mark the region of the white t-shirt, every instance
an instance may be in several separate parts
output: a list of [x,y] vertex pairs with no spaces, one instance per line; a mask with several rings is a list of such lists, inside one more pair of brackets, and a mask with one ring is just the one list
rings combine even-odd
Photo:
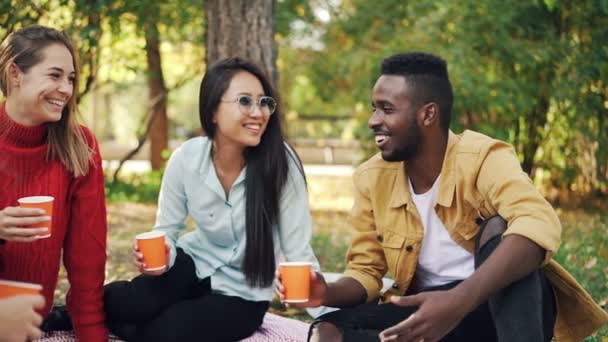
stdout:
[[439,218],[434,208],[437,200],[439,189],[440,177],[439,175],[430,190],[423,194],[415,194],[410,180],[408,179],[410,190],[424,229],[424,235],[418,261],[416,272],[416,285],[419,289],[432,286],[436,286],[467,278],[474,272],[474,256],[452,240],[446,228]]

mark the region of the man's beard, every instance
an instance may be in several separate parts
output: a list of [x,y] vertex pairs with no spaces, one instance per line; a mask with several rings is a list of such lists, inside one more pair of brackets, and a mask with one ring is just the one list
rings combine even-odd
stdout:
[[422,135],[419,127],[414,123],[408,133],[408,137],[404,143],[400,148],[396,148],[390,153],[386,154],[382,153],[382,156],[385,161],[393,162],[400,161],[407,161],[413,158],[417,155],[420,146],[422,142]]

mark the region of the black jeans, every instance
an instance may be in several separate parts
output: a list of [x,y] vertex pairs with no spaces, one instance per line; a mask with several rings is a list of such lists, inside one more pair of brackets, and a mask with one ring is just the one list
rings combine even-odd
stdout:
[[[485,303],[479,306],[465,317],[454,330],[444,337],[441,341],[469,341],[534,342],[551,341],[556,317],[556,309],[553,291],[542,270],[538,270],[515,282],[495,294]],[[332,312],[319,317],[311,326],[311,332],[319,322],[327,322],[336,326],[342,333],[343,341],[358,342],[379,341],[379,332],[404,320],[417,310],[417,307],[401,307],[390,303],[388,304],[365,304],[352,308]],[[478,268],[500,244],[502,232],[506,229],[506,223],[499,215],[484,221],[481,225],[480,238],[487,224],[500,226],[501,233],[492,237],[481,246],[478,239],[475,255],[475,267]],[[419,292],[450,289],[459,283],[455,282],[445,285],[425,289]]]
[[269,305],[267,301],[256,302],[245,300],[239,297],[228,296],[212,292],[210,278],[201,280],[197,278],[194,263],[191,258],[178,248],[175,264],[169,271],[160,276],[141,275],[130,281],[119,281],[105,285],[104,298],[107,322],[112,333],[128,341],[144,342],[163,341],[169,342],[176,341],[237,341],[253,334],[261,324]]

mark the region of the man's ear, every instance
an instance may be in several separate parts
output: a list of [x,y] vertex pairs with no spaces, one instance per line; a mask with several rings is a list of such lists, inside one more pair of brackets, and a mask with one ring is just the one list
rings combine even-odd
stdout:
[[437,123],[438,124],[440,119],[439,116],[439,108],[437,104],[433,102],[431,102],[426,104],[422,107],[423,121],[423,125],[426,126],[431,126]]

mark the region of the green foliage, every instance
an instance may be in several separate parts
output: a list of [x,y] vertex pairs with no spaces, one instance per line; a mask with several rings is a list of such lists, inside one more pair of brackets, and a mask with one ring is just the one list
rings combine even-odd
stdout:
[[378,2],[352,0],[333,3],[331,20],[319,27],[319,21],[310,25],[321,34],[321,50],[285,44],[281,51],[282,62],[290,67],[282,70],[282,76],[287,78],[282,87],[290,109],[303,114],[323,112],[329,117],[336,115],[351,115],[359,120],[359,128],[354,130],[360,140],[370,142],[366,123],[370,113],[371,89],[378,75],[380,60],[394,53],[417,50],[438,54],[447,59],[455,92],[455,100],[452,127],[457,131],[470,128],[513,143],[525,169],[533,175],[537,166],[548,172],[550,185],[584,193],[593,191],[604,193],[608,191],[608,76],[608,0],[562,1],[524,1],[508,0],[467,1],[431,0],[412,2],[389,0]]
[[133,174],[126,176],[126,180],[122,180],[120,179],[113,183],[110,179],[106,178],[105,188],[107,201],[111,203],[122,202],[151,203],[156,203],[158,198],[162,177],[162,172],[158,171],[152,171],[147,173],[137,174]]
[[12,32],[21,28],[37,23],[45,13],[49,11],[52,5],[57,5],[58,1],[43,0],[35,1],[31,1],[30,6],[23,6],[23,0],[0,0],[0,41],[3,41],[5,37]]
[[300,21],[310,23],[314,22],[315,19],[310,1],[298,0],[278,0],[277,2],[276,19],[276,33],[281,37],[287,36],[290,33],[295,22]]
[[[279,50],[280,89],[290,132],[294,137],[359,139],[370,156],[375,150],[366,123],[370,113],[370,94],[383,58],[397,52],[417,50],[439,54],[447,60],[455,93],[453,129],[470,128],[513,143],[525,168],[544,185],[587,194],[608,194],[608,19],[608,0],[510,0],[460,1],[438,0],[404,1],[397,0],[369,1],[364,0],[330,1],[276,0],[276,38]],[[154,24],[159,30],[164,75],[169,89],[186,83],[182,91],[171,92],[168,104],[173,136],[181,137],[198,128],[196,92],[204,69],[204,0],[1,0],[0,5],[0,39],[18,28],[37,23],[64,29],[74,37],[81,59],[80,94],[95,92],[95,99],[84,98],[81,107],[88,123],[101,138],[112,138],[131,143],[140,118],[149,111],[145,80],[146,65],[144,32]],[[299,119],[310,115],[327,117],[322,122],[302,125]],[[124,102],[125,94],[135,94],[132,100]],[[331,121],[337,117],[351,120]]]

